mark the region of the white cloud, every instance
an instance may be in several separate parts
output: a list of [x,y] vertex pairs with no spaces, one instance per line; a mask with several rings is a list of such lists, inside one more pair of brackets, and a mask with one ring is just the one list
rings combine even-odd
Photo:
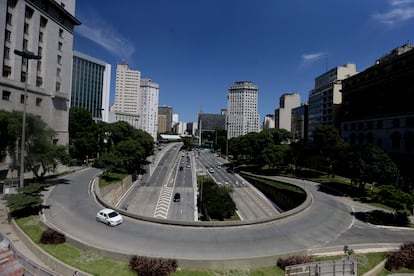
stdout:
[[75,29],[78,34],[83,37],[87,39],[92,41],[101,46],[111,53],[118,57],[122,59],[129,59],[134,52],[135,48],[131,41],[124,37],[116,30],[109,24],[100,18],[100,17],[89,14],[86,19],[82,20],[82,24]]
[[327,54],[323,52],[316,52],[318,53],[303,54],[302,57],[302,61],[300,67],[303,67],[311,64],[327,56]]
[[381,23],[391,26],[395,25],[395,24],[404,22],[414,18],[414,0],[390,0],[389,3],[391,7],[387,12],[381,13],[376,13],[372,15],[373,19]]

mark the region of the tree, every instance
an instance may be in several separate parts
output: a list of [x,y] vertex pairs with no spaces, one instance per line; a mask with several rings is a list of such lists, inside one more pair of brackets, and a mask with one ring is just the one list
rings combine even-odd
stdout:
[[396,185],[397,180],[399,173],[398,168],[387,154],[377,146],[370,144],[364,144],[362,145],[354,145],[348,146],[346,151],[344,151],[340,161],[345,169],[345,171],[350,178],[358,182],[359,188],[364,191],[366,183],[377,183],[380,185],[384,185],[388,184],[392,185]]
[[37,183],[34,183],[29,185],[22,188],[18,188],[18,193],[14,194],[8,194],[4,196],[4,198],[8,207],[11,211],[12,215],[16,217],[21,217],[29,215],[36,214],[39,210],[43,201],[41,197],[41,193],[44,189],[46,185]]
[[90,112],[83,108],[76,107],[72,107],[69,112],[69,151],[72,157],[82,161],[87,156],[90,158],[96,157],[98,148],[97,142],[98,140],[96,136],[96,126],[93,120]]

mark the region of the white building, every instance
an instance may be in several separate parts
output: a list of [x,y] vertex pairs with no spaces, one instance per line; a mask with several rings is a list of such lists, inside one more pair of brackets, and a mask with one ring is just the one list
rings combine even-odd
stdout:
[[275,128],[275,126],[274,115],[272,114],[266,114],[263,123],[263,129],[268,129]]
[[158,121],[158,110],[159,88],[159,84],[151,81],[153,80],[146,78],[141,78],[141,71],[130,69],[126,63],[122,63],[117,65],[115,96],[115,102],[111,109],[115,114],[115,121],[126,121],[133,127],[144,130],[152,136],[155,140],[157,139]]
[[126,114],[139,115],[140,113],[141,101],[140,92],[141,72],[137,70],[130,69],[126,63],[117,64],[116,79],[115,92],[115,96],[114,111]]
[[227,128],[228,132],[227,134],[228,138],[237,137],[252,132],[260,132],[260,127],[258,109],[258,86],[247,81],[241,81],[235,83],[229,87],[227,110]]
[[339,128],[339,122],[336,121],[337,117],[338,108],[342,101],[342,80],[354,75],[357,73],[355,64],[345,64],[345,65],[334,68],[319,76],[315,80],[315,85],[314,89],[310,91],[308,102],[308,139],[313,141],[312,133],[316,126],[323,125],[331,125]]
[[[8,111],[23,111],[25,104],[24,98],[25,82],[27,83],[26,112],[40,117],[51,128],[56,131],[58,144],[68,145],[68,125],[71,90],[73,37],[74,27],[80,23],[75,17],[75,0],[59,1],[49,1],[35,0],[31,1],[4,0],[0,2],[0,45],[0,58],[2,73],[0,77],[0,92],[2,96],[0,100],[0,109]],[[28,52],[41,57],[40,60],[23,58],[15,53],[15,50],[19,51]]]
[[141,129],[145,131],[151,135],[155,141],[157,139],[157,133],[158,111],[159,89],[159,84],[152,82],[152,80],[147,78],[141,78],[140,87],[141,100],[140,117]]
[[280,103],[279,108],[275,110],[275,118],[274,116],[275,124],[275,128],[280,129],[284,129],[288,131],[291,131],[292,109],[293,109],[300,106],[301,105],[301,101],[300,94],[298,93],[284,93],[280,98]]

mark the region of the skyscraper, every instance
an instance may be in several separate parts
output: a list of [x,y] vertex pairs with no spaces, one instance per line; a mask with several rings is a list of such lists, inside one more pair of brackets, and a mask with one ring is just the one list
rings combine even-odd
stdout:
[[159,84],[152,82],[152,80],[147,78],[141,78],[140,86],[141,102],[141,109],[140,118],[142,130],[146,131],[148,133],[156,140],[157,138],[158,108],[159,90]]
[[117,65],[116,77],[115,96],[114,111],[126,114],[137,115],[141,114],[140,109],[141,105],[140,98],[140,90],[141,72],[137,70],[130,69],[126,63],[122,63]]
[[79,107],[87,109],[91,113],[94,120],[108,122],[109,107],[110,87],[111,65],[97,59],[76,51],[73,51],[73,58],[72,83],[71,103],[71,107]]
[[229,87],[227,115],[227,122],[228,138],[237,137],[252,132],[258,132],[260,128],[258,109],[258,86],[248,81],[235,82],[235,83]]

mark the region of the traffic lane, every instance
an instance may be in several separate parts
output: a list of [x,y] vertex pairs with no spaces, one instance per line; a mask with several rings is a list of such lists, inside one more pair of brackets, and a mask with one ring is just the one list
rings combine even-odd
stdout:
[[[321,245],[330,239],[334,239],[337,233],[346,229],[349,225],[350,216],[347,212],[343,218],[343,205],[333,205],[328,208],[321,208],[310,209],[307,214],[315,219],[309,219],[303,214],[299,215],[294,219],[283,219],[275,222],[258,225],[223,228],[185,227],[163,225],[139,221],[134,223],[127,219],[119,226],[112,228],[102,224],[96,224],[93,217],[83,221],[80,227],[75,227],[76,224],[64,224],[65,220],[57,220],[53,221],[60,229],[64,229],[78,239],[108,250],[123,252],[129,254],[135,254],[149,256],[158,256],[188,259],[210,259],[233,258],[272,255]],[[328,217],[335,215],[341,218],[336,221],[321,219],[315,216]]]
[[[190,188],[180,187],[175,187],[173,195],[173,199],[171,202],[168,214],[168,219],[176,220],[189,221],[195,221],[195,210],[194,193],[194,189]],[[180,193],[180,201],[174,202],[174,196],[176,193]]]

